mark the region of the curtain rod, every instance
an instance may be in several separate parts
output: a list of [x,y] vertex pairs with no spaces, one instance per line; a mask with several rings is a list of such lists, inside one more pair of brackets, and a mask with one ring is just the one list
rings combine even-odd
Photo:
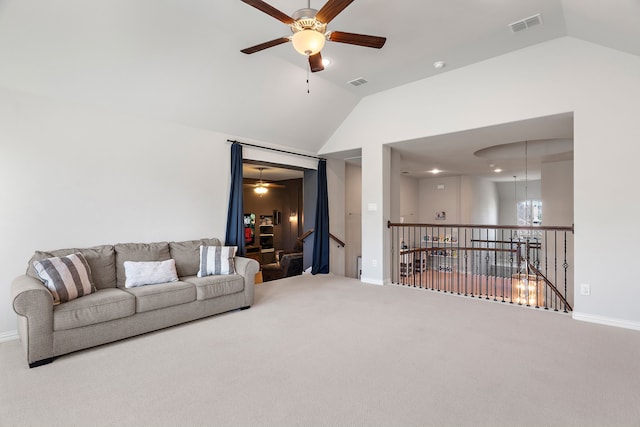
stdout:
[[284,153],[298,156],[311,158],[319,160],[327,160],[324,158],[306,154],[297,153],[285,150],[274,148],[263,146],[253,144],[234,140],[227,139],[227,142],[233,143],[237,143],[243,146],[247,146],[256,148]]

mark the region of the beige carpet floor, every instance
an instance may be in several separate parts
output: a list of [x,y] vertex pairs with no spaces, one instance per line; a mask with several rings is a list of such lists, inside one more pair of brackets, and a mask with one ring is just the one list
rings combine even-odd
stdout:
[[375,286],[329,275],[296,277],[257,285],[255,305],[249,310],[237,311],[58,358],[51,364],[29,370],[16,340],[0,344],[0,426],[458,426],[640,426],[640,332],[575,321],[565,315],[396,286]]

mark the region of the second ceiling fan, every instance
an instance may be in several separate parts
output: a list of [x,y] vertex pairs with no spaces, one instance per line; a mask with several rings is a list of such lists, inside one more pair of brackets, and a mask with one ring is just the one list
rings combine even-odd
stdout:
[[321,52],[326,40],[379,49],[387,42],[385,37],[366,35],[336,31],[327,31],[327,25],[354,0],[328,0],[319,11],[309,7],[298,10],[289,16],[261,0],[240,0],[288,25],[293,33],[291,36],[279,38],[241,50],[244,54],[250,54],[291,41],[294,47],[299,53],[308,56],[311,71],[316,72],[325,69],[322,61]]

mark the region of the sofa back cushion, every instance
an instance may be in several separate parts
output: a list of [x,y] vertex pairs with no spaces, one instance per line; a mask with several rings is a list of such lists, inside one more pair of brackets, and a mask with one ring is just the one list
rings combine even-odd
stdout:
[[89,265],[94,285],[97,289],[116,288],[116,278],[115,255],[114,247],[111,245],[103,245],[87,248],[77,248],[61,249],[49,251],[36,251],[29,262],[26,274],[31,277],[39,279],[39,277],[33,266],[33,262],[55,257],[64,257],[76,253],[81,253],[84,257]]
[[125,282],[126,278],[124,264],[125,261],[164,261],[171,258],[168,242],[159,242],[155,243],[119,243],[114,246],[116,257],[115,256],[116,272],[116,282],[118,288],[125,288]]
[[177,273],[179,277],[196,276],[200,266],[200,246],[220,246],[221,244],[219,240],[215,238],[208,239],[203,239],[179,242],[170,242],[169,244],[171,257],[175,260]]

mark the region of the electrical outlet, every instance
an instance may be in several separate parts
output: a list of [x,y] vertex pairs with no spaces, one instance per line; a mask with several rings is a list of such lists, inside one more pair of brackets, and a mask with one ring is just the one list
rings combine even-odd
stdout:
[[585,296],[589,296],[591,293],[590,284],[581,284],[580,287],[580,294]]
[[377,259],[376,261],[375,259],[371,261],[371,264],[373,268],[376,268],[377,266]]

